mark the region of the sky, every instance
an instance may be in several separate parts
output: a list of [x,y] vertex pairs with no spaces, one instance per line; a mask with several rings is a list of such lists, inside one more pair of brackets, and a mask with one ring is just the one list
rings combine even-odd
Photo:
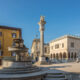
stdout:
[[35,37],[36,39],[36,36],[37,34],[39,39],[40,35],[38,22],[40,21],[40,16],[45,16],[46,26],[45,24],[44,39],[45,43],[49,43],[52,40],[61,36],[69,34],[74,35],[78,35],[79,37],[80,33],[80,0],[0,0],[0,25],[5,25],[7,26],[21,28],[22,30],[22,36],[24,40],[25,45],[29,48],[31,48],[32,42]]

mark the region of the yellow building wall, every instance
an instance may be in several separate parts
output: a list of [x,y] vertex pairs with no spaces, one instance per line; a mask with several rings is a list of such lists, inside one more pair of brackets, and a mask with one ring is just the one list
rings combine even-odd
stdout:
[[[7,56],[11,56],[11,52],[8,51],[8,47],[12,46],[13,40],[14,39],[15,39],[19,38],[21,33],[20,30],[7,29],[0,29],[0,32],[2,32],[2,36],[0,36],[1,44],[1,49],[0,50],[4,51],[3,52],[3,56],[0,56],[0,58]],[[14,38],[12,37],[12,33],[16,33],[16,38]]]

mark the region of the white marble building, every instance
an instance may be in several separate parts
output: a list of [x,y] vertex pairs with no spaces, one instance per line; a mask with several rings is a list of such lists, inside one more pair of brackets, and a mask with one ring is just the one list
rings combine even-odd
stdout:
[[62,62],[67,61],[75,61],[78,56],[80,52],[80,37],[68,35],[64,35],[66,36],[63,36],[54,40],[53,40],[49,43],[50,49],[50,57],[51,55],[50,59],[53,61],[60,61],[60,62],[64,61]]

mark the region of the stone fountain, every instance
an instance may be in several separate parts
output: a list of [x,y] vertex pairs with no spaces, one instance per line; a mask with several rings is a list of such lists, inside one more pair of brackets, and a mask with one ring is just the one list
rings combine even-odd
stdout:
[[15,58],[11,58],[7,57],[9,58],[4,58],[2,62],[2,69],[0,69],[0,80],[41,80],[43,76],[45,73],[46,72],[44,72],[38,67],[32,65],[31,57],[30,56],[26,56],[26,52],[28,51],[28,48],[26,48],[23,42],[25,42],[21,39],[15,39],[12,41],[16,44],[13,46],[8,48],[8,49],[11,53],[14,52],[15,52],[16,55]]

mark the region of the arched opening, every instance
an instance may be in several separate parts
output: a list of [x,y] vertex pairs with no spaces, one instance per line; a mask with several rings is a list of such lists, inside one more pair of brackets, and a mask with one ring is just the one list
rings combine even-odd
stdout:
[[59,56],[60,58],[61,60],[62,58],[62,54],[61,52]]
[[36,61],[38,61],[38,57],[36,57]]
[[47,63],[49,60],[49,58],[47,56],[46,59]]
[[73,51],[71,54],[71,58],[73,59]]
[[77,57],[76,51],[74,54],[74,59],[78,58]]
[[55,54],[54,52],[53,57],[55,60]]
[[70,52],[68,52],[68,59],[70,59]]
[[63,56],[64,60],[66,57],[66,53],[64,51]]
[[58,61],[58,53],[56,53],[56,58]]
[[52,53],[51,55],[51,60],[52,58]]

